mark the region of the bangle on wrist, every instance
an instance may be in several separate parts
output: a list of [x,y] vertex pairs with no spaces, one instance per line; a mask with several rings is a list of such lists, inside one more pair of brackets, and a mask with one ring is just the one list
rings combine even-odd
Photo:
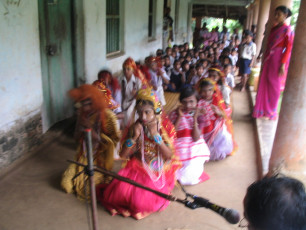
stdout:
[[161,145],[163,142],[161,135],[158,134],[153,136],[155,143],[158,143],[156,144]]
[[132,138],[130,138],[126,140],[125,143],[126,147],[128,148],[132,148],[135,144],[135,143]]

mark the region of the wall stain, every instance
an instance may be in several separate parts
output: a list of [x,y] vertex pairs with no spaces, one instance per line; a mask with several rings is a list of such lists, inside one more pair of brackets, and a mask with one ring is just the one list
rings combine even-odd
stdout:
[[22,0],[7,0],[6,3],[8,5],[14,5],[19,6],[21,1]]
[[13,26],[20,25],[21,18],[23,17],[22,10],[22,5],[25,6],[22,1],[23,0],[0,0],[4,11],[4,12],[0,14],[3,14],[4,18],[7,22],[8,27],[9,26]]

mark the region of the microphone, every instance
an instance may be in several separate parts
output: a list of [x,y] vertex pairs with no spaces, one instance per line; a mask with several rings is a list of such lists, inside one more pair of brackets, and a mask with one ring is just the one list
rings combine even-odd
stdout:
[[213,211],[219,214],[225,218],[229,223],[233,224],[237,224],[240,220],[240,216],[239,212],[233,209],[230,209],[219,206],[210,202],[207,199],[193,195],[192,198],[194,199],[193,203],[199,207],[203,207],[208,208]]

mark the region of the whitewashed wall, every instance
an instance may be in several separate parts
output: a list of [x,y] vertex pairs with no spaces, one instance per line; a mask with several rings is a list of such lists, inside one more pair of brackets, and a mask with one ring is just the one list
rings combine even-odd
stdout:
[[192,35],[191,28],[189,28],[189,20],[191,20],[191,12],[189,13],[190,6],[193,1],[194,0],[171,0],[170,3],[171,12],[170,15],[173,19],[174,23],[173,29],[174,41],[172,44],[176,44],[178,45],[182,44],[186,42],[190,42],[191,40],[191,36],[188,37],[188,30],[190,35],[191,33]]
[[182,44],[186,42],[188,42],[188,16],[189,0],[181,0],[179,1],[178,2],[178,16],[177,23],[178,23],[177,27],[178,29],[176,35],[176,43],[178,44]]
[[155,53],[156,50],[162,46],[162,32],[163,10],[163,0],[157,0],[156,31],[156,40],[152,41],[148,41],[148,22],[149,0],[125,0],[123,5],[124,9],[124,54],[114,58],[106,58],[106,26],[106,14],[105,10],[106,2],[105,0],[93,0],[84,2],[84,18],[85,24],[84,28],[85,32],[85,74],[88,83],[96,79],[98,71],[104,68],[109,68],[114,74],[122,70],[122,64],[127,57],[131,57],[135,60],[142,60],[151,53]]
[[0,131],[7,131],[14,125],[16,121],[22,120],[26,120],[35,114],[40,113],[42,101],[42,87],[40,62],[39,39],[38,16],[38,6],[37,1],[23,0],[0,0],[0,29],[1,33],[0,40],[0,124]]

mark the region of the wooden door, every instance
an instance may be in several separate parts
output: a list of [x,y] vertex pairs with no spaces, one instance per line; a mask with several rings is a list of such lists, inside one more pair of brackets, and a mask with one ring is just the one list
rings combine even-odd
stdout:
[[71,100],[67,97],[67,91],[75,86],[73,59],[73,25],[73,15],[72,0],[38,0],[39,8],[40,32],[41,54],[41,58],[43,90],[43,106],[42,110],[43,124],[43,130],[45,131],[51,127],[55,123],[71,116],[73,112],[73,108]]

